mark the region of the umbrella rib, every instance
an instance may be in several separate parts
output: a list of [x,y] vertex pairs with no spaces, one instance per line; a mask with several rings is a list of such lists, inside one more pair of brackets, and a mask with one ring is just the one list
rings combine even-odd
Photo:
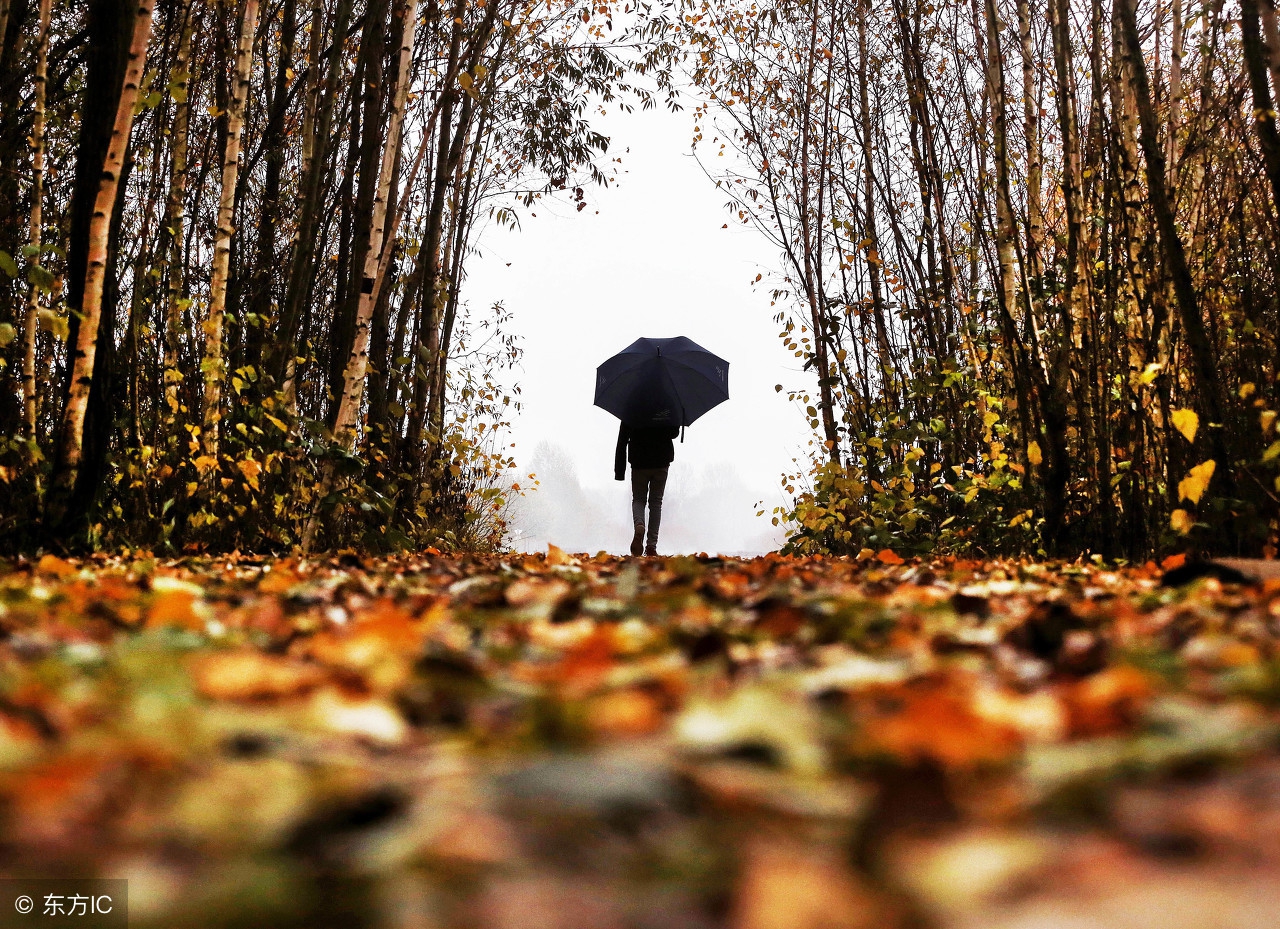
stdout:
[[674,397],[680,408],[680,422],[682,427],[687,425],[684,421],[686,417],[684,405],[680,395],[679,389],[667,368],[663,365],[658,366],[669,383]]

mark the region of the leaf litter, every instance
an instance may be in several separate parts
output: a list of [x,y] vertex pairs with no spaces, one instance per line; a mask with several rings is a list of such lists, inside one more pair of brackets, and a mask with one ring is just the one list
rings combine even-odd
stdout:
[[475,927],[479,929],[839,929],[857,927],[1271,926],[1280,877],[1280,579],[1238,584],[1193,572],[1184,587],[1160,586],[1161,568],[898,559],[586,557],[555,550],[540,556],[287,559],[46,558],[0,564],[0,874],[128,878],[134,926]]

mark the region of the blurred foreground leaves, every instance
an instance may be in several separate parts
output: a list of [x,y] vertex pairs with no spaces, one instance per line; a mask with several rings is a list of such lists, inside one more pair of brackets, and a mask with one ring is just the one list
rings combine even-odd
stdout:
[[128,877],[133,925],[739,929],[929,926],[1271,926],[1266,902],[1280,897],[1280,581],[1234,586],[1209,576],[1179,589],[1159,587],[1160,570],[941,561],[683,558],[634,560],[576,557],[553,548],[546,556],[307,560],[48,558],[0,566],[0,871],[6,876]]

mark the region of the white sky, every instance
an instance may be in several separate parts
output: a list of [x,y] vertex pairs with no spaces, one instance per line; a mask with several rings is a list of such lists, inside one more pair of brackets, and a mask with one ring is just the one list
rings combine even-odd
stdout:
[[[618,185],[587,190],[589,206],[580,213],[567,203],[539,203],[518,232],[489,227],[480,238],[480,254],[470,262],[464,298],[477,308],[501,300],[514,314],[514,330],[523,337],[523,370],[518,373],[524,407],[512,424],[516,458],[526,468],[540,441],[555,445],[572,461],[582,486],[620,508],[619,523],[624,534],[610,550],[621,552],[629,542],[628,487],[611,479],[618,420],[592,404],[596,366],[639,337],[687,336],[730,362],[730,401],[707,414],[688,430],[670,479],[722,485],[726,466],[754,497],[744,504],[742,494],[726,495],[718,507],[734,524],[754,500],[765,500],[767,510],[784,501],[778,481],[811,438],[803,416],[774,385],[801,386],[810,379],[781,345],[766,286],[777,255],[758,232],[729,221],[722,196],[689,153],[691,115],[659,109],[606,115],[597,125],[612,140],[610,155],[623,158]],[[669,507],[664,512],[664,537],[690,551],[730,548],[712,526],[689,526]],[[562,523],[556,543],[571,550],[594,550],[588,533],[579,537]],[[757,520],[759,534],[773,530],[766,518]],[[525,535],[531,549],[548,541]],[[757,273],[765,273],[765,283],[751,286]],[[659,551],[672,552],[660,538]],[[721,480],[700,480],[714,472]]]

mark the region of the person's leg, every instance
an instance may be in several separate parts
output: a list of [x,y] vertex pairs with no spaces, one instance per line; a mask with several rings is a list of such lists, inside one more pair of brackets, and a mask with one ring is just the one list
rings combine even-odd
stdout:
[[631,473],[631,480],[633,496],[632,505],[634,533],[630,548],[631,554],[635,556],[641,555],[645,529],[645,509],[648,496],[648,486],[649,480],[647,471],[633,467]]
[[662,506],[668,472],[667,468],[653,470],[649,492],[649,519],[647,543],[645,549],[645,555],[656,555],[656,544],[660,527]]

